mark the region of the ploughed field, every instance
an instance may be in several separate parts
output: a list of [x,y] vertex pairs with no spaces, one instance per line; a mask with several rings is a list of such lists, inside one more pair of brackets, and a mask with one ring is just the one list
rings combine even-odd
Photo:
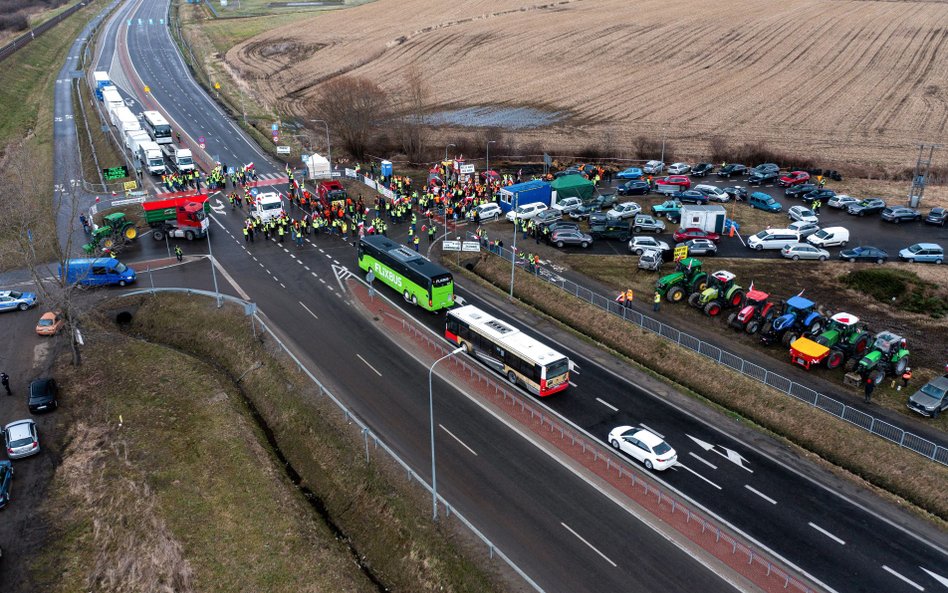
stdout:
[[734,0],[722,3],[709,0],[460,0],[454,3],[425,0],[380,0],[270,30],[232,48],[225,56],[234,73],[252,84],[261,100],[302,116],[312,109],[321,83],[346,73],[371,77],[393,93],[402,83],[401,71],[411,64],[418,64],[430,85],[432,110],[474,106],[539,107],[562,115],[553,128],[518,131],[518,138],[573,148],[605,144],[619,152],[631,150],[637,135],[660,137],[663,125],[680,153],[704,154],[710,137],[719,134],[732,141],[760,141],[787,153],[853,163],[913,165],[916,141],[948,142],[948,4],[942,1],[794,0]]

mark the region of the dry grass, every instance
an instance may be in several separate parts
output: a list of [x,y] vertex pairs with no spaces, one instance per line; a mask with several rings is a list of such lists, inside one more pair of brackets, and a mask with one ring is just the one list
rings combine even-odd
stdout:
[[[941,493],[948,477],[947,468],[853,427],[784,394],[738,374],[708,359],[627,323],[620,322],[586,302],[566,294],[518,269],[515,292],[517,297],[574,330],[656,372],[673,382],[786,438],[790,441],[873,484],[899,496],[944,520],[948,519],[948,500]],[[475,267],[476,274],[505,290],[509,283],[509,267],[498,258],[483,257]],[[708,389],[713,385],[729,385],[727,390]]]
[[785,152],[841,162],[888,164],[899,169],[914,164],[914,141],[945,141],[948,127],[948,60],[943,59],[948,41],[948,13],[941,2],[888,2],[793,0],[779,4],[757,0],[680,2],[605,0],[601,2],[481,0],[434,4],[426,0],[384,0],[330,13],[264,33],[231,49],[225,58],[239,76],[253,83],[262,104],[282,103],[291,114],[311,112],[320,84],[343,73],[370,76],[391,91],[401,82],[398,73],[411,63],[423,68],[433,91],[432,106],[507,105],[544,106],[569,115],[568,125],[533,133],[534,139],[575,148],[611,138],[610,144],[630,150],[641,133],[658,138],[667,124],[668,137],[683,154],[706,154],[712,133],[734,141],[762,141]]

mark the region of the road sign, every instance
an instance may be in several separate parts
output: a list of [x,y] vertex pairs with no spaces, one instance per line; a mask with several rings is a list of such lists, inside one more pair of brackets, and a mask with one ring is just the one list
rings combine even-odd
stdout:
[[279,130],[279,124],[277,123],[273,123],[271,126],[271,130],[275,132],[278,130]]
[[206,139],[203,135],[198,137],[198,143],[203,145],[206,141]]
[[291,150],[290,146],[277,146],[276,149],[277,154],[290,154]]
[[150,93],[150,86],[146,85],[144,88],[144,92],[146,93]]
[[273,138],[273,142],[276,143],[278,142],[279,138],[278,136],[274,135]]
[[206,148],[206,144],[204,142],[200,142],[199,145],[201,149],[205,149]]
[[137,189],[137,181],[133,180],[129,181],[128,181],[123,184],[124,190],[127,192]]
[[461,165],[459,173],[463,174],[473,174],[475,171],[475,165],[473,164],[464,164],[466,165]]
[[121,179],[125,178],[129,176],[128,167],[124,166],[112,167],[106,169],[102,169],[103,176],[106,181]]
[[477,241],[464,241],[461,247],[461,251],[466,252],[480,252],[480,243]]
[[222,87],[221,86],[219,82],[215,82],[214,84],[214,88],[217,90],[218,90]]
[[676,246],[674,250],[674,261],[678,261],[682,259],[687,258],[688,254],[688,245],[682,245],[680,246]]
[[442,247],[444,251],[455,251],[460,252],[462,249],[462,242],[454,240],[445,240]]

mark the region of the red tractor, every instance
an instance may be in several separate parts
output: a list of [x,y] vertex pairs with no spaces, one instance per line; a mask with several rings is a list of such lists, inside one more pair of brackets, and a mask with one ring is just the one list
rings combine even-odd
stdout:
[[769,301],[769,294],[759,290],[754,289],[752,285],[746,295],[742,308],[738,311],[731,313],[728,318],[727,322],[729,326],[739,330],[743,329],[747,334],[754,334],[767,322],[777,315],[775,304]]

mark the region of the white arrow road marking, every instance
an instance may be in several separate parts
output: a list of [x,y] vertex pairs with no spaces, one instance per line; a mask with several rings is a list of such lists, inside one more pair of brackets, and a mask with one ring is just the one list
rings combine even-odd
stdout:
[[734,463],[743,469],[753,474],[753,470],[749,469],[742,464],[747,461],[737,452],[733,450],[726,448],[722,446],[721,448],[726,452],[726,456],[728,460]]
[[341,290],[345,291],[345,287],[343,281],[353,275],[349,270],[349,269],[344,266],[332,264],[332,268],[335,275],[338,283]]
[[214,212],[218,214],[222,214],[226,215],[226,212],[224,212],[224,206],[222,202],[218,199],[216,201],[217,205],[216,206],[212,205],[211,207]]
[[748,461],[737,452],[722,446],[718,446],[726,453],[722,453],[714,448],[719,445],[715,445],[707,442],[690,435],[686,435],[700,447],[706,451],[711,451],[739,466],[740,468],[752,473],[754,471],[743,465],[743,463]]
[[681,467],[688,471],[697,477],[701,479],[717,489],[722,491],[722,488],[718,485],[693,470],[679,461],[674,467]]
[[920,591],[925,591],[924,587],[921,586],[904,576],[892,569],[885,565],[882,565],[883,570],[884,570]]
[[561,521],[561,525],[583,543],[614,567],[617,567],[617,564],[600,551],[594,546],[566,524]]
[[939,575],[924,568],[920,566],[920,568],[934,579],[944,586],[948,588],[948,578]]

